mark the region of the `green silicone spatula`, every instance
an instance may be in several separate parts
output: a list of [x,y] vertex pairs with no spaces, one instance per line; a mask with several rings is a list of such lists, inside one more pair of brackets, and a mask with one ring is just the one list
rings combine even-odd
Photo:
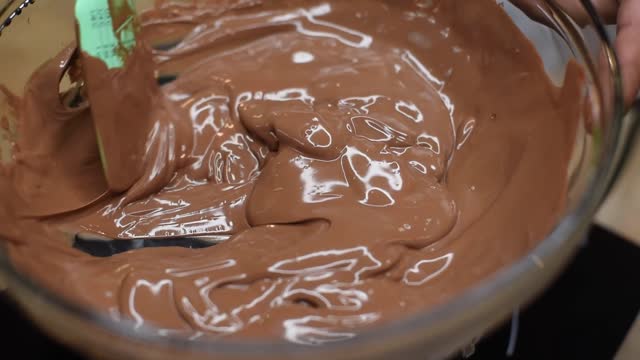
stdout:
[[109,69],[123,68],[127,55],[129,55],[136,43],[135,10],[134,0],[76,0],[75,12],[78,29],[79,45],[84,52],[103,61]]
[[[121,115],[136,107],[126,101],[136,95],[123,91],[122,81],[138,82],[136,75],[117,79],[118,75],[110,78],[107,74],[123,71],[128,57],[132,54],[136,45],[137,20],[134,0],[76,0],[75,12],[77,24],[77,37],[83,63],[83,70],[94,120],[103,167],[109,187],[112,191],[123,192],[133,185],[139,175],[140,159],[136,158],[134,146],[126,143],[118,143],[117,139],[126,131],[131,131],[132,127],[143,136],[142,122],[138,125],[123,122]],[[102,60],[105,66],[87,66],[89,61],[93,64]]]

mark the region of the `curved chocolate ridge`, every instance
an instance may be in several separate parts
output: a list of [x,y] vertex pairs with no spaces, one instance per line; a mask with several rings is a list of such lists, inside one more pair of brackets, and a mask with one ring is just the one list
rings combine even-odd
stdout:
[[[439,305],[524,255],[550,231],[566,208],[567,172],[581,108],[582,74],[575,66],[568,66],[564,87],[552,86],[533,47],[493,0],[458,1],[378,0],[354,1],[257,1],[227,0],[175,4],[164,2],[142,15],[141,43],[177,45],[161,50],[140,46],[121,72],[104,72],[103,86],[113,94],[128,94],[119,101],[88,94],[89,102],[110,101],[123,130],[111,140],[123,145],[140,144],[140,126],[153,129],[131,155],[143,158],[143,174],[132,188],[75,213],[38,220],[17,217],[14,210],[28,205],[54,210],[63,204],[40,195],[57,191],[61,199],[105,190],[89,113],[83,109],[61,112],[51,100],[53,89],[37,87],[59,78],[59,63],[71,56],[67,50],[35,73],[18,108],[22,125],[14,165],[5,169],[0,188],[14,194],[0,206],[0,232],[9,242],[9,249],[16,266],[71,299],[143,325],[155,325],[160,333],[186,333],[194,336],[281,337],[296,343],[318,344],[351,338],[365,328]],[[69,247],[69,239],[55,230],[61,226],[68,231],[92,232],[114,238],[208,235],[229,235],[231,240],[207,249],[161,248],[141,249],[99,259]],[[29,156],[33,144],[62,144],[69,152],[54,151],[56,146],[40,148],[48,163]],[[144,74],[177,75],[175,80],[160,87],[155,81],[133,81]],[[136,96],[152,93],[148,113],[135,107]],[[45,124],[67,124],[79,133],[53,130]]]

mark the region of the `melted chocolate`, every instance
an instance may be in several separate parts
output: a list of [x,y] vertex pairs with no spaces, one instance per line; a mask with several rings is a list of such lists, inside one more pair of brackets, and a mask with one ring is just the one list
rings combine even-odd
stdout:
[[[209,336],[278,337],[308,345],[348,339],[362,329],[415,313],[442,303],[524,255],[551,230],[565,210],[568,166],[580,111],[581,73],[570,65],[563,88],[552,86],[534,49],[494,1],[339,0],[229,1],[163,2],[141,16],[140,43],[122,70],[107,70],[99,60],[81,54],[88,101],[73,109],[60,103],[56,85],[74,57],[73,46],[42,66],[33,76],[17,106],[20,125],[13,164],[5,167],[0,185],[14,194],[0,206],[0,228],[16,266],[70,299],[109,313],[116,319],[126,318],[166,331]],[[143,248],[107,257],[93,257],[72,247],[67,234],[91,233],[125,242],[132,238],[185,237],[204,235],[230,238],[215,246],[195,250],[178,247]],[[136,159],[130,173],[103,175],[93,122],[100,130],[105,149]],[[157,79],[176,79],[160,86]],[[18,215],[39,214],[38,219]]]

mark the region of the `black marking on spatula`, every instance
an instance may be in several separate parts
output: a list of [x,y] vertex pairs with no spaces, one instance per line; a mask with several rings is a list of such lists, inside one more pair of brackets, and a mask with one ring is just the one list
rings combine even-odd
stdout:
[[[11,24],[16,17],[22,14],[23,10],[27,8],[30,4],[34,4],[36,0],[25,0],[13,11],[12,11],[6,19],[0,23],[0,36],[2,35],[2,31]],[[9,2],[0,9],[0,14],[4,13],[6,10],[13,2]]]
[[199,249],[211,247],[219,243],[219,241],[194,237],[162,238],[157,238],[106,240],[89,239],[76,235],[74,238],[72,247],[95,257],[108,257],[130,251],[147,248],[178,247],[192,249]]

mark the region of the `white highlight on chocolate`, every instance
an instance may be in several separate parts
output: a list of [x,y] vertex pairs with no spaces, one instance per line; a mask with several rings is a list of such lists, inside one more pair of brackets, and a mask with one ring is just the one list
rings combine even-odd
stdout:
[[[337,24],[317,19],[316,17],[330,14],[332,10],[331,4],[326,3],[309,9],[300,9],[287,14],[274,17],[268,22],[273,23],[290,23],[294,25],[299,33],[309,36],[330,38],[338,41],[348,46],[356,48],[369,48],[373,42],[373,38],[369,35],[360,32]],[[302,19],[306,20],[307,24],[303,23]]]
[[294,63],[299,64],[304,64],[309,63],[315,60],[315,56],[312,54],[308,52],[302,51],[298,51],[293,54],[292,59]]
[[136,309],[135,304],[135,299],[138,288],[142,287],[146,287],[151,291],[154,296],[158,296],[161,291],[163,287],[168,286],[170,291],[173,286],[173,282],[168,279],[162,280],[156,283],[154,283],[141,279],[136,281],[129,294],[128,304],[131,315],[135,321],[135,329],[139,328],[145,323],[143,318]]
[[[405,51],[401,56],[403,61],[407,64],[436,91],[443,104],[447,109],[449,113],[453,143],[457,143],[457,135],[454,117],[455,106],[449,97],[443,91],[445,85],[444,81],[439,79],[430,72],[425,65],[421,63],[419,59],[414,54],[409,51]],[[453,151],[450,156],[449,163],[453,160]]]
[[285,338],[291,342],[306,345],[320,345],[339,341],[343,341],[355,337],[356,333],[343,331],[336,331],[335,328],[349,327],[354,328],[373,323],[379,319],[381,315],[374,313],[368,313],[356,316],[307,316],[284,321],[285,333]]
[[[435,278],[445,271],[450,265],[454,257],[454,253],[450,253],[443,256],[434,259],[430,259],[422,260],[418,262],[411,268],[406,271],[403,280],[404,283],[411,286],[418,286],[422,285]],[[445,261],[444,263],[439,269],[434,272],[426,273],[426,274],[420,269],[422,265],[429,264],[437,263]],[[410,277],[419,277],[425,275],[427,276],[417,279],[410,279]]]

